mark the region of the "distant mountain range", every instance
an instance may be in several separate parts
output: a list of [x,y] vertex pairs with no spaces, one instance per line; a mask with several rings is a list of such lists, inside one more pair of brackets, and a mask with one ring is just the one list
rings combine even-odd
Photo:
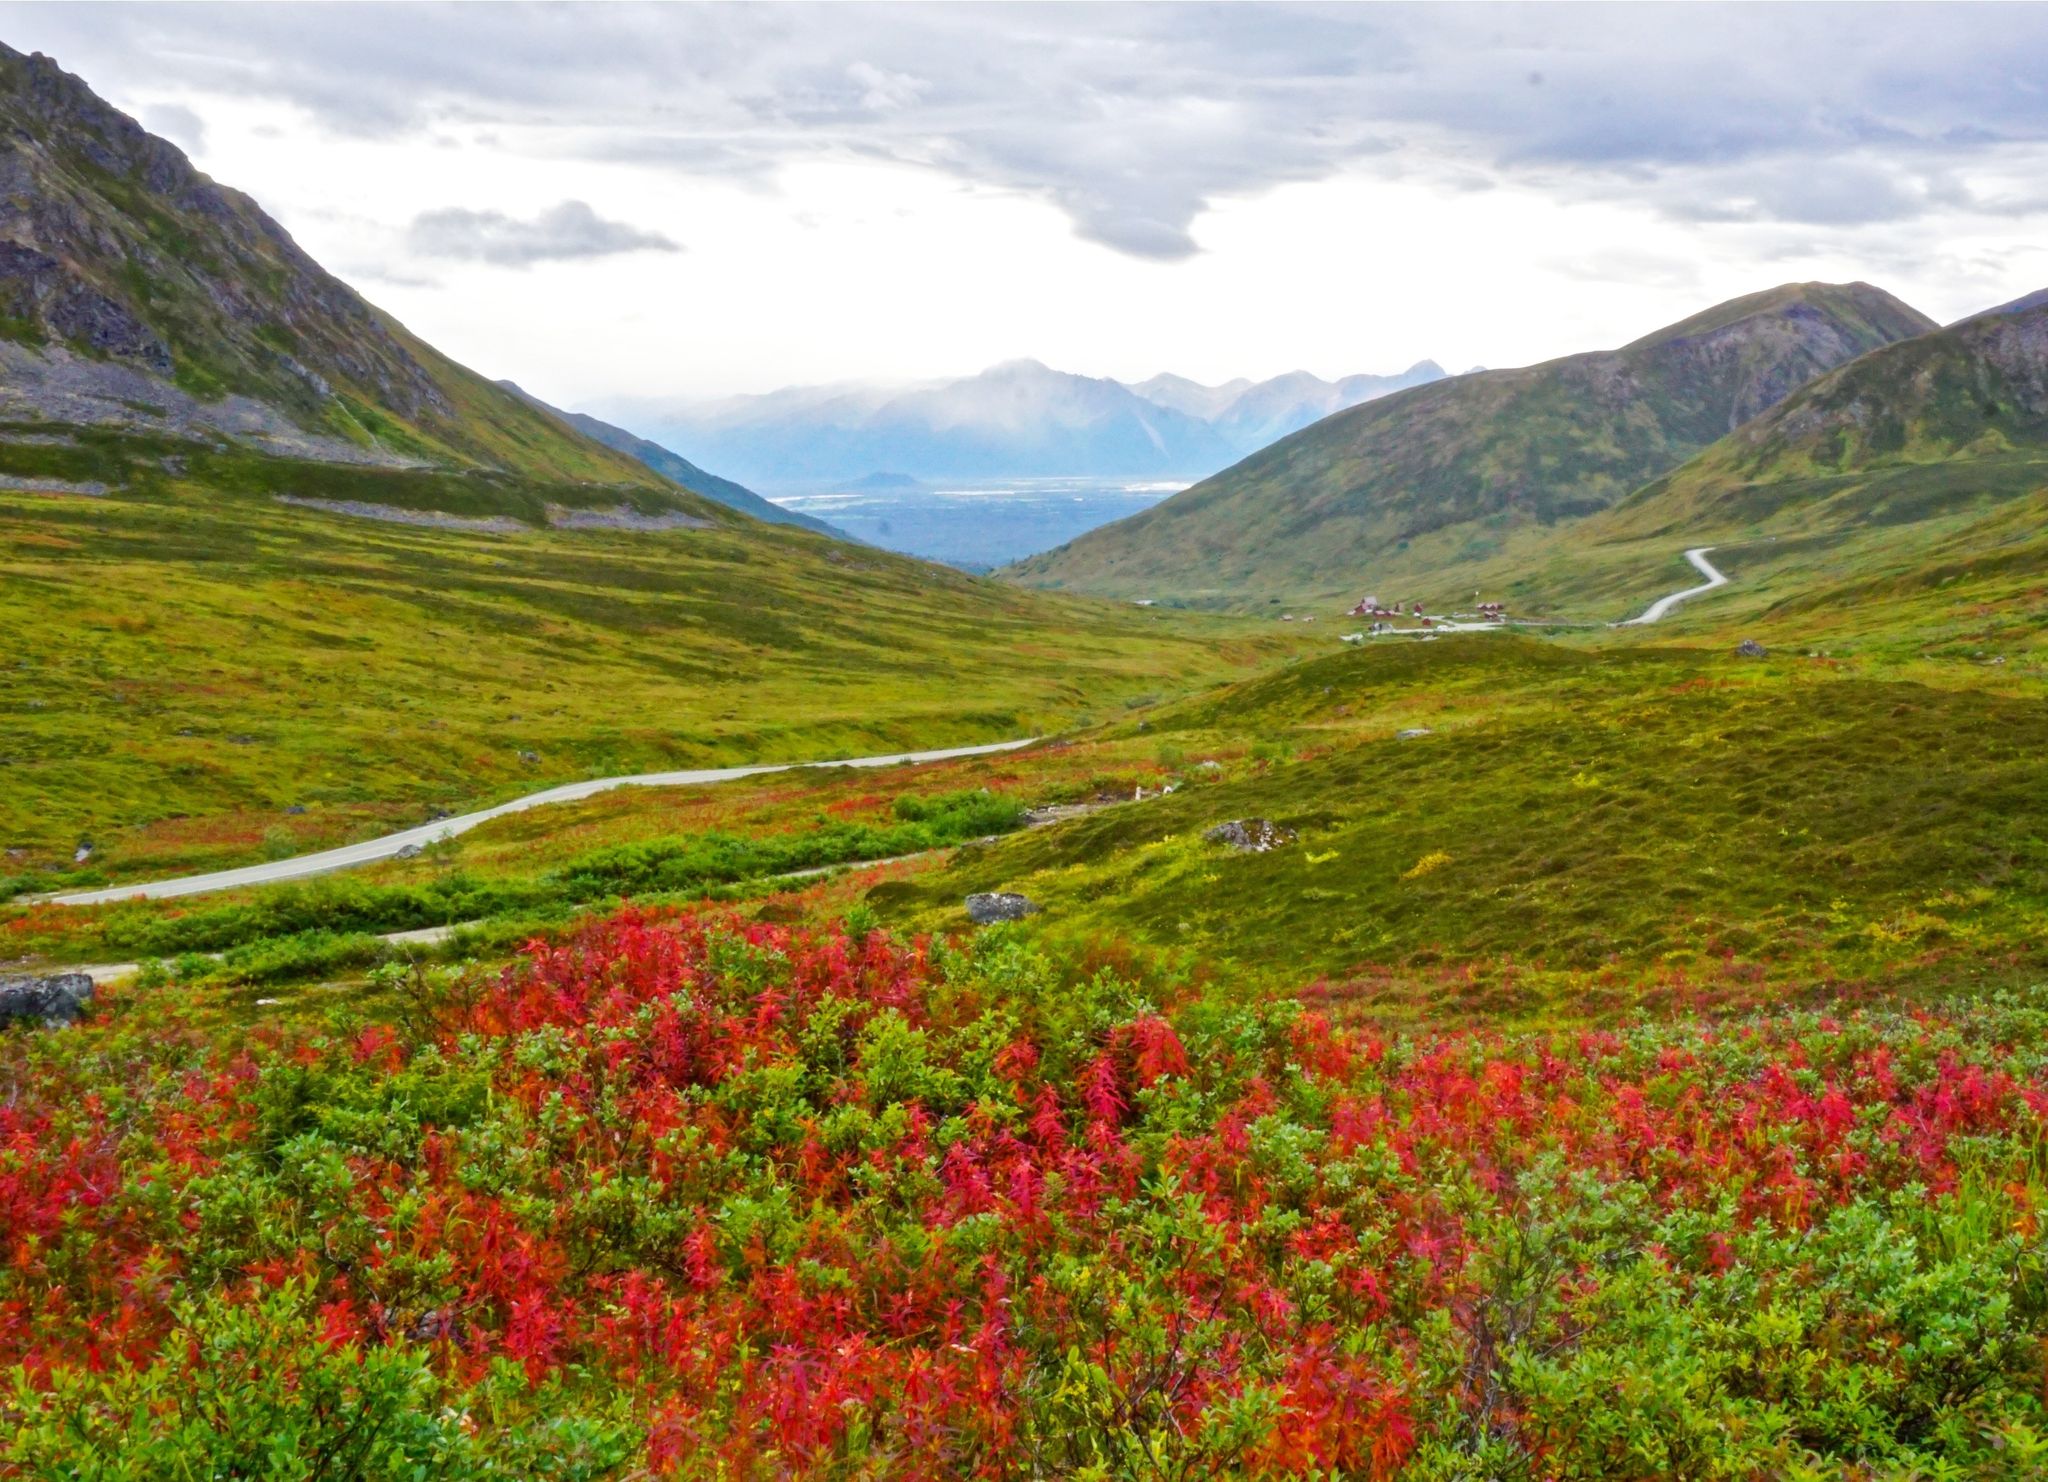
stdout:
[[845,539],[845,533],[824,521],[774,503],[739,484],[706,471],[660,445],[587,414],[563,411],[539,399],[507,378],[496,383],[532,405],[546,411],[602,445],[627,454],[674,483],[739,512],[770,523],[790,525]]
[[1829,370],[1872,350],[1933,331],[1935,322],[1871,285],[1789,284],[1720,305],[1615,350],[1585,353],[1526,368],[1479,372],[1415,387],[1327,417],[1150,509],[1018,564],[1013,574],[1027,582],[1104,594],[1227,601],[1248,596],[1342,590],[1425,537],[1446,548],[1505,524],[1562,522],[1601,512]]
[[1000,477],[1197,478],[1227,466],[1257,448],[1345,407],[1444,376],[1440,367],[1426,360],[1395,376],[1358,375],[1330,382],[1301,371],[1255,384],[1245,379],[1211,387],[1169,374],[1132,384],[1065,373],[1028,359],[1005,362],[972,377],[910,388],[806,387],[696,404],[633,401],[608,405],[605,415],[750,485],[782,491],[814,490],[882,474],[929,480]]
[[1433,361],[1425,360],[1396,375],[1358,374],[1330,382],[1300,370],[1255,383],[1241,379],[1210,388],[1174,375],[1161,375],[1127,387],[1143,398],[1205,420],[1229,441],[1240,457],[1249,454],[1324,417],[1394,392],[1444,378],[1446,373]]

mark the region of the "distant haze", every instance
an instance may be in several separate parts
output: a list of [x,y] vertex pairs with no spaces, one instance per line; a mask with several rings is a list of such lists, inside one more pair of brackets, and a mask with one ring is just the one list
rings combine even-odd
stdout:
[[1031,360],[1016,360],[958,380],[895,388],[852,385],[789,388],[764,395],[696,402],[635,398],[598,403],[597,413],[730,478],[769,492],[872,492],[896,479],[1198,479],[1337,410],[1444,375],[1431,360],[1390,375],[1359,374],[1331,383],[1302,371],[1258,383],[1242,378],[1214,387],[1168,373],[1132,384],[1065,373]]

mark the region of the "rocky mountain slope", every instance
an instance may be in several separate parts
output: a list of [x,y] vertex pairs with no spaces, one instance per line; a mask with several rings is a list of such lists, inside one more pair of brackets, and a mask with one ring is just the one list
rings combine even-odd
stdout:
[[49,59],[0,46],[0,419],[226,438],[257,451],[329,461],[400,467],[430,464],[658,490],[661,482],[639,462],[598,445],[432,350],[319,266],[253,200],[206,177],[173,145],[147,132]]
[[565,422],[579,432],[600,444],[631,456],[674,483],[739,512],[769,523],[788,525],[843,539],[851,537],[826,522],[777,504],[732,481],[707,472],[667,448],[585,413],[564,411],[538,399],[510,380],[499,380],[498,385]]
[[1791,284],[1725,303],[1613,351],[1581,354],[1526,368],[1478,372],[1406,390],[1325,419],[1146,512],[1016,566],[1016,578],[1037,584],[1120,595],[1225,600],[1275,593],[1338,592],[1372,576],[1373,563],[1426,536],[1454,545],[1459,531],[1569,520],[1605,509],[1826,371],[1871,350],[1932,330],[1933,321],[1873,286]]
[[1633,494],[1601,526],[1638,535],[1676,529],[1709,530],[1786,517],[1821,523],[1874,520],[1897,522],[1947,511],[1976,495],[2025,491],[2048,480],[2048,294],[2043,291],[1943,329],[1876,350],[1812,382],[1679,467]]

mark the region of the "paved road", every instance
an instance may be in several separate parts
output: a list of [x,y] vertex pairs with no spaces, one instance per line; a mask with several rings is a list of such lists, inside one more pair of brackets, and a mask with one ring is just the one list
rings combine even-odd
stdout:
[[1684,556],[1707,580],[1701,584],[1672,593],[1657,600],[1638,617],[1624,621],[1616,626],[1644,625],[1658,621],[1677,605],[1689,599],[1728,584],[1729,578],[1706,559],[1707,553],[1714,547],[1701,547],[1685,550]]
[[460,815],[365,842],[273,862],[155,882],[120,885],[44,897],[57,904],[85,905],[137,898],[167,898],[309,877],[393,857],[408,848],[424,846],[461,833],[497,817],[548,804],[578,800],[621,786],[692,786],[809,767],[880,767],[982,755],[1022,748],[1038,737],[982,745],[827,761],[679,771],[593,779],[549,788],[487,809]]

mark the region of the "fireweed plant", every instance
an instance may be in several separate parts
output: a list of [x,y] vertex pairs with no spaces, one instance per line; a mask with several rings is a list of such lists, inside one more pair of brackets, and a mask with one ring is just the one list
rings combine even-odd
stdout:
[[0,1472],[51,1477],[757,1476],[1938,1477],[2038,1475],[2048,1451],[2042,1396],[2048,1277],[2037,1214],[2048,1174],[2048,994],[2018,994],[1910,1014],[1781,1014],[1716,1025],[1389,1037],[1286,1002],[1244,1003],[1132,963],[1049,959],[1000,929],[965,943],[896,940],[857,919],[831,932],[627,910],[492,974],[417,976],[392,1023],[220,1025],[190,995],[115,992],[77,1029],[0,1038]]

